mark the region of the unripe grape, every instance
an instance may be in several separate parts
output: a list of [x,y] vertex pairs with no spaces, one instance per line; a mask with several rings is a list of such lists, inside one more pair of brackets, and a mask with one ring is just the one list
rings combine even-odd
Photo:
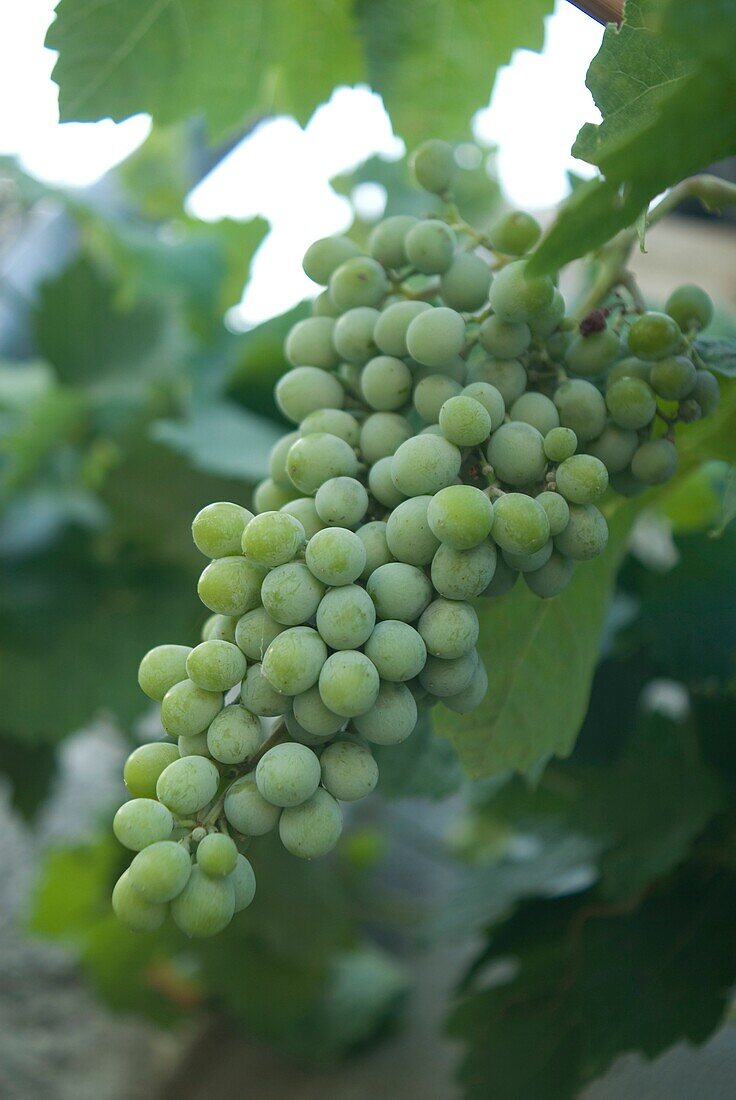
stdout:
[[688,357],[680,355],[660,359],[652,366],[650,380],[653,390],[661,397],[666,400],[678,401],[688,396],[694,388],[696,379],[696,368]]
[[160,645],[149,651],[141,661],[138,672],[138,684],[149,698],[160,702],[171,688],[176,684],[187,679],[186,660],[191,651],[190,647],[175,645]]
[[304,366],[291,369],[277,381],[274,393],[276,403],[283,416],[295,423],[300,423],[312,412],[325,408],[342,408],[345,398],[344,390],[338,379],[317,367]]
[[702,288],[690,284],[686,284],[675,289],[670,295],[665,305],[665,312],[676,321],[680,328],[685,333],[707,327],[713,317],[713,304],[709,296]]
[[328,290],[323,290],[312,300],[311,311],[312,316],[323,317],[329,317],[335,319],[340,315],[340,312],[331,300]]
[[286,438],[289,442],[285,449],[284,460],[284,468],[291,444],[299,437],[317,433],[324,433],[331,434],[343,439],[352,447],[358,447],[360,432],[360,426],[355,417],[342,409],[324,408],[311,413],[300,423],[298,433],[290,433]]
[[437,540],[457,550],[469,550],[483,542],[491,532],[493,521],[493,507],[487,495],[476,487],[465,485],[453,485],[440,490],[430,501],[427,511],[427,519],[430,528]]
[[387,306],[380,314],[375,323],[375,330],[373,334],[377,347],[386,355],[402,358],[408,355],[406,340],[407,331],[412,320],[419,314],[433,308],[429,303],[421,301],[400,301]]
[[495,313],[505,320],[512,323],[529,322],[533,316],[551,303],[554,293],[554,284],[548,276],[526,276],[526,261],[518,260],[507,265],[496,273],[489,294],[490,303]]
[[220,614],[235,617],[239,617],[255,607],[260,601],[260,589],[265,570],[240,556],[229,556],[213,560],[201,574],[198,584],[198,595],[203,604],[211,610]]
[[542,567],[533,572],[528,572],[523,574],[525,582],[531,591],[540,598],[551,598],[557,595],[566,588],[572,578],[574,570],[574,562],[555,550]]
[[212,614],[207,620],[203,627],[201,634],[202,641],[216,640],[227,641],[235,644],[235,629],[239,618],[224,615]]
[[449,268],[452,262],[456,245],[456,239],[454,231],[442,221],[435,219],[427,219],[420,222],[409,231],[405,239],[405,247],[409,262],[416,270],[426,275],[441,274]]
[[497,560],[495,548],[489,540],[472,549],[463,551],[442,544],[436,553],[431,566],[431,579],[436,591],[447,599],[468,600],[480,595],[491,581],[496,568]]
[[460,472],[461,462],[461,454],[458,448],[443,438],[433,435],[419,435],[405,441],[399,446],[392,459],[391,471],[395,486],[406,496],[431,495],[453,482]]
[[479,595],[484,598],[492,598],[504,595],[513,588],[519,576],[518,571],[512,569],[507,563],[502,553],[497,557],[496,568],[492,578],[489,583]]
[[477,708],[485,698],[488,688],[488,677],[483,662],[479,660],[467,687],[455,695],[443,697],[442,703],[454,712],[462,714],[471,712]]
[[315,241],[306,251],[303,261],[303,269],[308,278],[321,285],[326,286],[329,282],[331,276],[336,269],[347,260],[361,254],[361,250],[358,244],[344,236],[332,236]]
[[321,636],[330,648],[338,650],[356,649],[364,644],[372,632],[376,618],[374,605],[366,590],[358,585],[350,584],[328,590],[318,607],[316,620],[317,628]]
[[369,749],[365,746],[349,740],[342,740],[334,743],[326,748],[320,758],[323,785],[330,794],[342,801],[355,801],[368,795],[373,791],[378,780],[378,767]]
[[207,692],[224,692],[242,681],[246,671],[246,661],[240,649],[235,644],[221,640],[212,639],[201,643],[192,650],[187,659],[187,674],[195,685]]
[[324,528],[325,524],[320,518],[316,508],[316,498],[306,497],[300,497],[282,506],[281,510],[294,516],[303,526],[306,538],[310,538],[318,531]]
[[133,799],[123,804],[118,810],[113,820],[113,831],[117,839],[125,848],[138,852],[151,844],[170,838],[174,826],[173,817],[168,809],[153,798],[146,797]]
[[192,736],[206,729],[222,707],[222,694],[203,690],[187,679],[173,686],[164,697],[161,708],[161,720],[165,730],[171,737]]
[[307,365],[329,371],[338,365],[339,357],[333,343],[333,332],[336,322],[330,317],[310,317],[295,324],[291,329],[285,341],[285,355],[290,364],[295,367]]
[[276,717],[287,713],[291,708],[291,700],[288,695],[277,691],[263,674],[262,664],[254,664],[249,667],[241,687],[241,700],[246,709],[253,713],[262,717]]
[[235,913],[239,912],[248,907],[253,900],[256,890],[256,880],[251,864],[242,854],[238,853],[235,868],[230,877],[234,889]]
[[[285,626],[295,626],[304,623],[313,616],[324,592],[324,587],[304,563],[294,561],[278,567],[270,572],[264,580],[261,589],[261,596],[264,606],[271,617]],[[326,532],[319,532],[312,538],[317,538]]]
[[569,506],[566,499],[560,492],[544,491],[534,499],[543,507],[549,521],[551,538],[563,531],[569,521]]
[[446,305],[461,312],[472,312],[478,310],[486,303],[491,281],[491,274],[485,261],[479,256],[470,252],[462,252],[456,256],[450,266],[443,274],[440,281],[441,295]]
[[394,413],[384,412],[373,414],[367,417],[362,426],[360,441],[360,447],[364,461],[372,465],[382,458],[391,456],[405,440],[410,439],[413,434],[412,427],[404,417]]
[[288,696],[298,695],[306,691],[317,682],[321,668],[327,657],[327,647],[317,631],[310,627],[298,626],[285,631],[273,640],[265,654],[262,666],[263,674],[276,691]]
[[400,503],[390,515],[387,522],[386,535],[389,550],[397,561],[416,566],[422,566],[430,563],[439,544],[439,540],[433,532],[428,521],[428,507],[434,498],[428,496],[417,496]]
[[561,425],[574,431],[580,445],[598,437],[605,427],[607,418],[606,403],[600,391],[590,382],[580,379],[573,379],[562,383],[555,392],[554,401],[559,413]]
[[442,405],[439,415],[439,422],[443,435],[450,442],[461,447],[475,446],[483,442],[489,437],[492,426],[491,416],[483,404],[470,396],[462,394],[451,398]]
[[487,232],[488,241],[494,250],[507,255],[521,256],[532,249],[537,242],[541,234],[541,228],[538,222],[529,214],[523,211],[509,211],[496,221]]
[[200,867],[194,866],[188,883],[181,894],[173,901],[171,908],[172,919],[179,929],[192,939],[212,936],[223,930],[230,922],[235,911],[235,893],[233,883],[229,878],[219,879],[212,878],[204,873]]
[[[329,586],[335,586],[351,584],[360,576],[366,562],[366,552],[363,543],[355,533],[344,528],[336,527],[328,527],[311,538],[306,549],[306,564],[310,572],[320,581]],[[316,611],[316,606],[307,618]]]
[[389,289],[389,283],[382,266],[370,257],[356,256],[343,262],[332,274],[329,281],[329,290],[330,296],[336,307],[342,311],[358,307],[375,307],[382,301]]
[[462,387],[457,381],[442,374],[433,374],[421,379],[415,387],[413,397],[413,404],[420,417],[429,424],[434,424],[438,422],[440,410],[445,402],[452,397],[461,393]]
[[305,732],[316,742],[332,737],[345,727],[346,720],[328,709],[322,701],[318,686],[314,685],[311,689],[294,697],[294,716],[303,732]]
[[580,375],[597,376],[603,373],[616,359],[620,351],[619,336],[611,329],[606,328],[585,336],[579,334],[571,340],[566,350],[565,359],[568,369],[574,374]]
[[470,364],[467,374],[469,383],[481,382],[489,384],[496,388],[501,395],[506,408],[510,408],[513,404],[525,391],[528,380],[527,371],[518,359],[509,358],[507,359],[486,359]]
[[152,904],[144,900],[131,883],[129,870],[126,870],[117,881],[112,894],[112,908],[119,921],[129,930],[137,932],[147,932],[154,931],[162,925],[166,916],[166,909],[164,905],[158,904]]
[[482,324],[479,331],[479,340],[481,345],[490,355],[499,359],[512,359],[524,353],[528,348],[531,342],[531,332],[528,324],[524,322],[508,322],[494,314],[487,318]]
[[611,368],[606,377],[606,388],[610,388],[612,384],[621,378],[631,377],[640,379],[645,382],[649,382],[651,371],[651,364],[632,356],[629,356],[619,361]]
[[[276,442],[269,453],[269,473],[272,481],[281,488],[290,490],[294,488],[286,472],[286,460],[290,446],[299,438],[300,432],[294,431],[285,434]],[[242,546],[242,535],[240,542],[230,553],[237,554]]]
[[188,851],[175,841],[165,840],[153,844],[138,852],[129,868],[129,879],[131,884],[144,900],[153,904],[165,904],[179,895],[186,886],[192,870],[190,857]]
[[224,801],[224,814],[230,825],[238,832],[246,836],[263,836],[274,828],[279,819],[280,809],[265,800],[258,790],[252,773],[238,779],[228,788]]
[[368,251],[373,258],[386,268],[394,270],[405,266],[408,262],[405,246],[405,239],[409,230],[418,223],[418,219],[411,215],[396,215],[384,219],[377,224],[370,233],[368,240]]
[[600,498],[605,492],[608,486],[608,472],[603,462],[590,454],[580,454],[568,458],[559,465],[555,474],[558,492],[570,502],[576,504],[588,504]]
[[[529,324],[532,335],[539,340],[544,340],[550,337],[564,320],[565,308],[564,296],[555,288],[552,298],[547,306],[539,311],[530,319]],[[569,339],[565,343],[565,349],[569,344]]]
[[460,657],[474,649],[478,639],[479,629],[478,617],[472,606],[466,602],[440,598],[433,601],[424,611],[418,622],[417,629],[425,643],[428,653],[433,656],[448,659]]
[[207,744],[209,752],[215,760],[225,764],[234,764],[241,763],[252,757],[261,745],[262,737],[261,723],[257,717],[240,704],[233,704],[224,708],[211,723],[207,733]]
[[305,542],[305,534],[304,529],[297,519],[287,513],[279,511],[269,511],[256,516],[248,525],[243,533],[242,552],[251,561],[258,565],[269,568],[285,564],[294,558]]
[[503,422],[505,414],[505,405],[504,400],[499,390],[488,382],[476,381],[468,384],[462,391],[462,395],[472,398],[482,404],[488,412],[491,420],[491,430],[495,431]]
[[348,310],[336,323],[333,335],[335,347],[340,356],[350,364],[363,365],[376,355],[375,330],[380,314],[375,308],[364,306]]
[[253,495],[253,505],[256,512],[260,512],[280,509],[298,495],[296,488],[287,489],[278,485],[270,477],[256,484]]
[[519,421],[529,424],[538,430],[545,437],[552,431],[559,428],[559,414],[555,405],[549,398],[539,392],[527,392],[517,399],[511,407],[509,414],[512,421]]
[[376,411],[394,411],[406,405],[410,397],[412,385],[412,373],[400,358],[382,355],[373,358],[364,366],[360,382],[363,395],[367,404]]
[[541,549],[532,554],[514,554],[507,551],[503,551],[503,557],[507,565],[512,569],[523,574],[534,572],[538,570],[548,562],[553,550],[553,544],[550,539]]
[[375,697],[373,705],[354,719],[353,724],[356,730],[371,743],[384,745],[401,743],[414,731],[417,719],[417,706],[413,696],[406,684],[397,682],[383,682]]
[[431,584],[423,571],[414,566],[398,562],[391,562],[376,569],[368,578],[366,588],[375,606],[378,619],[397,619],[407,622],[416,620],[430,601],[432,593]]
[[231,874],[235,869],[237,863],[238,851],[232,839],[222,833],[210,833],[201,840],[197,849],[197,864],[205,874],[212,878],[223,878]]
[[178,757],[194,756],[196,755],[210,758],[210,754],[207,743],[207,732],[203,731],[197,734],[179,736],[177,744],[178,752]]
[[326,854],[336,846],[342,831],[342,814],[339,804],[326,790],[319,788],[310,799],[298,806],[285,809],[281,815],[279,823],[279,834],[284,847],[293,855],[307,859],[316,858]]
[[491,437],[487,450],[488,460],[500,480],[515,487],[527,485],[542,478],[546,468],[547,462],[541,433],[529,424],[519,421],[512,421],[501,426]]
[[720,389],[717,378],[709,371],[701,369],[697,371],[695,383],[691,396],[700,406],[703,416],[710,416],[717,408],[720,401]]
[[586,561],[598,556],[605,550],[608,540],[608,526],[602,513],[592,504],[571,507],[569,521],[564,531],[555,538],[555,547],[562,554],[576,561]]
[[177,747],[167,742],[154,742],[139,746],[130,754],[125,762],[123,776],[125,784],[132,797],[150,799],[155,798],[156,783],[160,774],[169,763],[178,758]]
[[550,537],[550,525],[546,512],[538,500],[519,493],[506,493],[494,502],[494,521],[492,537],[501,549],[514,554],[531,554],[541,549]]
[[285,629],[283,625],[273,620],[264,607],[258,607],[238,619],[235,634],[236,643],[246,657],[254,661],[260,661],[272,639]]
[[366,564],[360,578],[365,581],[376,570],[381,566],[392,562],[392,556],[388,548],[386,536],[386,523],[381,521],[373,521],[358,529],[357,533],[366,548]]
[[426,366],[440,368],[452,363],[460,353],[465,343],[465,323],[461,315],[454,310],[447,307],[436,307],[419,314],[412,320],[407,330],[407,346],[410,356],[417,362]]
[[225,502],[218,502],[209,505],[199,511],[192,522],[192,535],[196,546],[204,555],[212,559],[224,557],[240,553],[241,540],[244,529],[253,517],[252,512],[236,504]]
[[319,676],[319,689],[322,700],[330,710],[343,717],[354,717],[365,713],[374,705],[379,689],[379,677],[374,665],[363,653],[345,650],[333,653],[324,663]]
[[354,451],[342,438],[326,433],[316,433],[300,438],[291,446],[287,459],[287,471],[293,483],[304,493],[313,494],[323,483],[331,478],[342,476],[354,477],[357,472],[357,459]]
[[623,378],[614,383],[608,390],[606,396],[606,404],[613,421],[622,429],[638,430],[647,426],[655,416],[657,407],[654,393],[648,383],[636,378]]
[[369,500],[367,490],[357,479],[348,477],[338,477],[327,481],[320,486],[315,496],[315,506],[320,519],[329,526],[354,527],[362,520],[369,507]]
[[467,688],[473,676],[478,660],[477,652],[473,650],[460,657],[451,660],[429,656],[424,668],[420,674],[420,682],[432,695],[442,698],[455,695]]
[[259,760],[255,774],[257,787],[262,796],[271,804],[282,807],[296,806],[305,801],[313,795],[320,782],[320,762],[314,752],[306,746],[294,743],[284,743],[273,747]]
[[665,313],[652,311],[641,314],[633,323],[628,331],[628,346],[633,355],[649,361],[661,359],[676,353],[681,343],[682,337],[678,323]]
[[174,814],[185,817],[195,814],[205,807],[215,796],[219,783],[219,771],[212,761],[202,756],[185,756],[171,763],[162,773],[157,783],[157,798]]
[[425,642],[417,630],[405,622],[398,620],[385,620],[377,623],[365,646],[365,652],[374,664],[382,681],[401,682],[412,679],[418,675],[425,663],[427,654]]
[[[371,466],[368,477],[368,483],[370,491],[376,501],[388,508],[393,509],[407,498],[395,487],[391,474],[391,457],[387,456],[380,459]],[[386,560],[391,560],[390,553]]]
[[624,429],[613,423],[609,423],[599,437],[586,445],[587,452],[600,460],[606,467],[610,474],[619,473],[627,468],[635,451],[640,443],[636,431]]
[[661,484],[669,480],[675,473],[678,461],[677,451],[675,445],[667,439],[662,438],[655,440],[649,440],[640,445],[633,457],[631,463],[631,471],[635,478],[647,485]]
[[447,143],[439,139],[429,139],[418,146],[412,155],[410,165],[418,184],[425,190],[431,193],[442,195],[451,188],[456,170],[456,164],[452,147]]

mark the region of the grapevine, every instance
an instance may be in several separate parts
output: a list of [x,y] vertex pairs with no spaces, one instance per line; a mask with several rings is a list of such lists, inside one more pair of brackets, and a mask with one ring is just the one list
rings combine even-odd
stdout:
[[289,853],[310,860],[334,849],[343,828],[342,804],[370,795],[379,778],[371,746],[399,744],[412,734],[420,711],[438,703],[462,714],[479,706],[487,691],[487,675],[476,648],[480,628],[475,599],[499,598],[520,582],[541,600],[557,597],[577,567],[605,552],[609,528],[599,504],[608,492],[629,496],[672,478],[677,466],[676,427],[712,413],[719,401],[719,384],[699,360],[694,341],[711,319],[712,302],[697,286],[677,287],[661,311],[647,310],[626,267],[603,268],[598,297],[572,316],[554,278],[529,274],[528,261],[542,233],[533,216],[511,211],[482,233],[464,222],[453,200],[454,152],[445,142],[426,141],[412,162],[418,184],[444,201],[443,215],[387,217],[372,230],[366,252],[344,235],[315,242],[304,256],[304,270],[322,289],[310,317],[294,325],[284,347],[291,368],[279,381],[274,394],[281,414],[295,426],[271,450],[270,476],[255,488],[254,512],[236,503],[212,503],[193,519],[193,541],[209,561],[198,582],[199,599],[211,613],[197,646],[159,645],[142,659],[138,680],[145,694],[161,704],[161,721],[170,740],[139,746],[127,760],[123,775],[131,798],[115,814],[114,834],[135,856],[113,891],[113,908],[126,927],[143,932],[160,926],[168,914],[187,936],[209,936],[219,931],[255,897],[255,874],[245,853],[251,840],[276,828]]

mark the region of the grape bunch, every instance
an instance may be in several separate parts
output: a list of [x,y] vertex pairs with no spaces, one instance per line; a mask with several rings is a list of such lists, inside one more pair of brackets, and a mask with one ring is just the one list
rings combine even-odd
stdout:
[[487,693],[487,675],[476,648],[480,626],[474,600],[506,594],[520,578],[536,597],[553,598],[568,585],[576,565],[604,552],[609,530],[598,504],[610,488],[626,496],[671,478],[677,466],[675,427],[711,413],[719,401],[718,383],[700,362],[694,340],[713,314],[709,296],[693,285],[675,289],[662,312],[645,311],[616,292],[579,322],[569,316],[554,279],[527,274],[528,256],[540,237],[540,225],[525,212],[509,212],[482,234],[461,220],[453,201],[454,150],[441,141],[428,141],[416,152],[412,166],[420,186],[444,199],[446,216],[389,216],[373,228],[366,251],[345,235],[319,240],[304,255],[304,270],[322,289],[310,317],[293,326],[284,347],[291,367],[275,386],[276,403],[293,428],[271,450],[269,477],[254,490],[254,513],[237,503],[212,503],[193,519],[194,544],[210,560],[198,582],[199,599],[211,611],[198,646],[160,645],[145,656],[139,669],[140,688],[161,706],[161,722],[171,741],[143,745],[131,753],[123,774],[131,798],[115,815],[114,832],[136,855],[114,888],[113,907],[121,921],[134,931],[157,928],[167,915],[190,937],[215,934],[254,899],[255,875],[245,852],[251,840],[276,828],[286,850],[302,859],[322,856],[335,846],[342,832],[342,805],[371,793],[379,776],[371,746],[400,744],[414,731],[419,710],[439,703],[460,714],[476,708]]

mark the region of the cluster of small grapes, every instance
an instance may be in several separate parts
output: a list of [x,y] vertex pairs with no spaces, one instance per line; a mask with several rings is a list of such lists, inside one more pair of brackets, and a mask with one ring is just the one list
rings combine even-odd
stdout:
[[[277,826],[286,850],[307,859],[332,850],[342,830],[341,803],[370,794],[379,776],[371,745],[399,744],[413,732],[419,708],[440,702],[461,714],[478,706],[487,691],[487,675],[475,647],[480,627],[472,599],[506,593],[521,575],[533,594],[553,598],[568,584],[576,562],[594,558],[607,546],[608,526],[596,503],[611,485],[626,494],[671,478],[677,463],[673,427],[711,412],[719,400],[718,382],[699,362],[692,340],[711,318],[712,306],[705,292],[689,285],[672,293],[664,313],[642,312],[619,299],[575,324],[552,278],[528,276],[525,259],[540,237],[539,225],[525,213],[506,214],[483,236],[462,221],[450,198],[455,160],[450,146],[433,140],[417,150],[413,167],[420,185],[447,201],[447,217],[390,216],[373,229],[366,254],[346,236],[319,240],[307,250],[303,269],[325,289],[315,300],[312,317],[293,326],[285,346],[291,368],[275,387],[279,409],[297,428],[278,441],[270,456],[270,476],[254,491],[256,513],[224,501],[204,508],[193,521],[194,543],[211,560],[198,581],[201,601],[213,612],[196,647],[161,645],[144,657],[138,679],[145,693],[161,703],[162,725],[176,741],[138,747],[124,768],[131,799],[120,808],[113,824],[120,842],[138,853],[115,887],[112,904],[121,920],[136,931],[159,926],[168,911],[187,935],[213,935],[254,898],[255,876],[241,848]],[[267,733],[263,719],[278,720]]]

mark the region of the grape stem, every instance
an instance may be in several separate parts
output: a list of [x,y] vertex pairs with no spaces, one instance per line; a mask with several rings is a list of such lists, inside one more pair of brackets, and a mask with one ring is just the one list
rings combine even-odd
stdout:
[[569,0],[573,5],[583,12],[602,24],[611,23],[621,24],[623,16],[624,0]]

